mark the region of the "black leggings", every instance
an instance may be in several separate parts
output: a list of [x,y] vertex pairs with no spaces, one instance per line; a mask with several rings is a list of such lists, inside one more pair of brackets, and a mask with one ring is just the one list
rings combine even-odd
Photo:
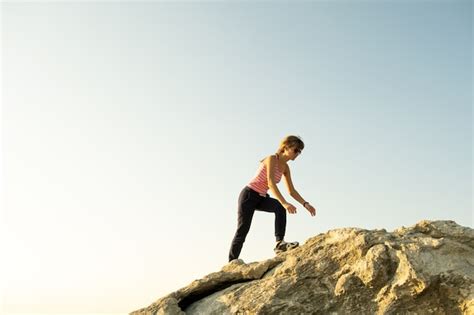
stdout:
[[237,230],[233,239],[229,253],[229,261],[230,261],[239,257],[242,247],[250,228],[254,212],[256,210],[275,213],[275,236],[277,241],[283,240],[285,235],[286,223],[286,210],[278,200],[270,197],[267,193],[265,197],[247,186],[244,187],[239,196],[238,203],[238,221]]

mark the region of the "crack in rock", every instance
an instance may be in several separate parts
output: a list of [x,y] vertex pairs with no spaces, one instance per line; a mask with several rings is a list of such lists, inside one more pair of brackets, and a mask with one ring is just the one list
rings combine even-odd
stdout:
[[227,288],[236,284],[245,283],[257,280],[260,280],[258,279],[247,279],[249,280],[233,281],[225,282],[217,284],[213,287],[208,290],[199,292],[195,292],[188,295],[183,298],[178,302],[178,306],[179,306],[181,310],[185,310],[188,306],[217,292],[227,289]]

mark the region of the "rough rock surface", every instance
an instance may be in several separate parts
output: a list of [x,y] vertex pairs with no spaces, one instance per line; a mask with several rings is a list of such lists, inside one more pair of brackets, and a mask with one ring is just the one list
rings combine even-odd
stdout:
[[356,314],[474,314],[474,229],[457,225],[454,221],[422,221],[408,228],[403,227],[390,232],[383,230],[366,230],[358,228],[335,229],[311,238],[298,248],[265,261],[246,264],[241,260],[236,260],[224,266],[221,271],[209,274],[202,279],[196,280],[189,285],[158,300],[149,306],[131,313],[136,314]]

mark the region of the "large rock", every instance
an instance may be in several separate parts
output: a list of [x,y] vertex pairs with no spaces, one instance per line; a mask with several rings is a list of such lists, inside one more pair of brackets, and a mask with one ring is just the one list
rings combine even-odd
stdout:
[[131,313],[136,314],[355,314],[474,314],[474,229],[461,226],[452,221],[422,221],[411,227],[402,227],[390,233],[385,230],[366,230],[358,228],[335,229],[311,238],[298,248],[265,261],[246,264],[241,260],[234,261],[224,266],[221,271],[210,274],[200,280],[196,280],[189,285],[158,300],[149,306]]

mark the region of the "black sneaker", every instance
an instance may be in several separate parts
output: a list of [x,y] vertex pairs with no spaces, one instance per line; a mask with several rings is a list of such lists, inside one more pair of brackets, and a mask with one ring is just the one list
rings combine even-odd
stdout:
[[293,249],[299,246],[299,243],[297,242],[291,242],[279,241],[274,249],[274,252],[277,254]]

